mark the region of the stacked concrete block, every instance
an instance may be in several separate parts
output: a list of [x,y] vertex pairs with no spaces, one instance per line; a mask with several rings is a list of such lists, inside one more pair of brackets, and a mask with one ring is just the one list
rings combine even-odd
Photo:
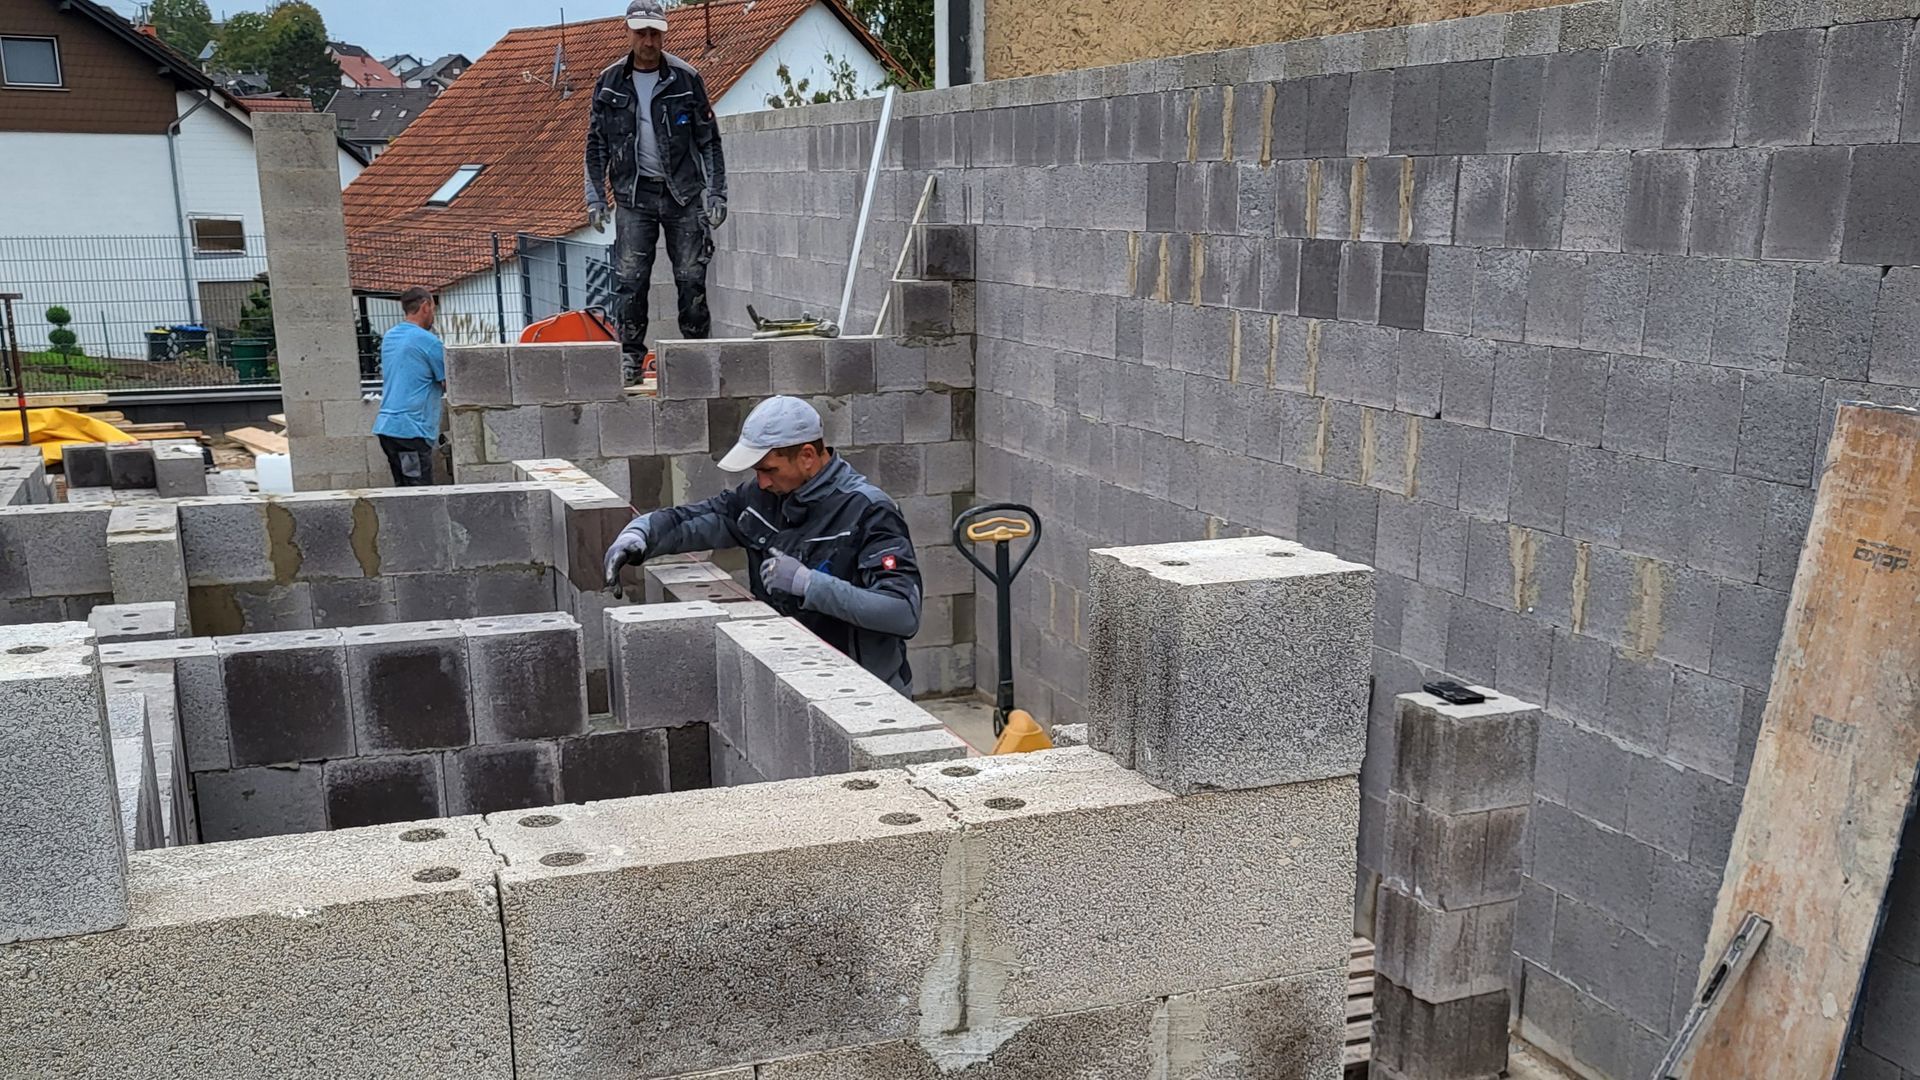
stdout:
[[780,675],[813,672],[844,672],[849,686],[856,677],[847,656],[825,643],[794,619],[731,621],[715,625],[716,661],[716,697],[715,730],[761,776],[772,780],[811,759],[810,724],[799,693],[791,691],[786,719],[799,718],[800,733],[786,731],[782,725]]
[[513,461],[552,458],[571,461],[624,495],[630,487],[625,458],[654,452],[654,412],[651,399],[628,395],[622,381],[622,353],[617,342],[456,347],[448,352],[448,397],[452,464],[457,481],[482,482],[509,478]]
[[109,574],[117,604],[168,603],[174,606],[177,621],[184,625],[190,618],[188,583],[181,534],[176,509],[167,504],[116,507],[110,513],[107,549]]
[[666,603],[705,602],[724,604],[752,600],[751,593],[726,571],[712,562],[695,559],[651,560],[643,566],[646,602],[650,604]]
[[356,744],[344,639],[338,630],[308,630],[222,638],[215,643],[224,687],[231,763],[235,767],[287,765],[305,761],[354,756]]
[[[449,1074],[503,1080],[513,1076],[494,872],[501,862],[475,833],[478,818],[136,853],[131,874],[140,902],[124,930],[0,948],[0,1060],[30,1062],[44,1075],[145,1075],[179,1077],[260,1074],[300,1078],[376,1075],[417,1080]],[[71,1055],[86,1047],[83,1065]]]
[[1391,1076],[1462,1080],[1497,1077],[1505,1066],[1505,1023],[1486,1025],[1485,1016],[1507,1014],[1515,928],[1522,889],[1521,864],[1528,812],[1533,800],[1535,755],[1541,711],[1535,706],[1478,686],[1486,701],[1458,706],[1421,691],[1397,698],[1396,751],[1388,794],[1386,856],[1377,898],[1374,932],[1377,978],[1395,1010],[1375,1032],[1383,1067]]
[[850,766],[856,770],[901,767],[962,759],[973,755],[974,751],[965,741],[943,727],[936,730],[875,735],[851,740],[849,747]]
[[156,443],[154,450],[157,492],[161,498],[182,498],[208,495],[207,472],[204,456],[199,445],[165,445]]
[[53,494],[43,457],[37,447],[0,447],[0,507],[52,503]]
[[716,719],[714,626],[731,618],[725,606],[705,600],[651,604],[611,609],[606,614],[612,713],[626,729],[671,728],[693,723],[712,724]]
[[153,445],[144,441],[106,445],[109,486],[116,492],[156,491],[158,484]]
[[88,623],[100,644],[167,640],[180,637],[182,629],[176,604],[163,602],[102,605],[93,609],[88,618]]
[[113,600],[107,546],[110,511],[107,507],[54,505],[18,505],[0,512],[0,585],[0,623],[58,622],[70,616],[83,621],[94,605]]
[[406,753],[462,747],[474,742],[467,642],[459,624],[428,623],[354,628],[341,631],[346,651],[350,707],[357,751],[363,755]]
[[1241,539],[1102,550],[1091,552],[1093,623],[1090,639],[1090,740],[1157,783],[1175,791],[1251,787],[1357,774],[1364,747],[1374,585],[1371,570],[1285,540],[1258,536]]
[[92,634],[83,623],[58,623],[0,630],[0,756],[10,764],[0,775],[0,802],[9,821],[22,824],[0,850],[0,873],[10,885],[0,895],[0,943],[97,932],[124,924],[128,914],[127,861],[101,677]]
[[[295,486],[301,491],[373,487],[377,474],[369,469],[367,428],[360,423],[363,412],[357,344],[348,269],[345,222],[338,178],[337,133],[316,119],[289,114],[257,127],[255,140],[268,258],[273,263],[274,331]],[[327,173],[336,179],[330,188],[320,180]]]
[[[839,700],[874,700],[895,691],[849,658],[842,657],[836,664],[775,673],[773,681],[773,710],[769,717],[749,717],[749,747],[762,745],[754,721],[763,721],[769,751],[755,758],[756,767],[771,779],[787,779],[826,774],[812,756],[816,743],[814,705]],[[868,764],[856,768],[882,767]]]

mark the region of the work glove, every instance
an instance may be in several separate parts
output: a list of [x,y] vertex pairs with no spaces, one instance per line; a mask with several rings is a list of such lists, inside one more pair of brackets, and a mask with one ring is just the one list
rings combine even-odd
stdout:
[[639,565],[644,559],[648,544],[648,539],[643,518],[637,518],[624,529],[608,549],[605,559],[605,582],[608,587],[617,586],[621,569],[625,565]]
[[770,549],[770,557],[762,562],[760,570],[761,577],[768,589],[783,592],[800,599],[804,598],[811,579],[815,572],[807,568],[796,559],[775,549]]
[[717,229],[727,218],[727,200],[724,196],[710,195],[707,200],[706,218],[710,228]]
[[596,231],[604,234],[609,217],[608,209],[603,205],[593,205],[589,207],[588,224]]

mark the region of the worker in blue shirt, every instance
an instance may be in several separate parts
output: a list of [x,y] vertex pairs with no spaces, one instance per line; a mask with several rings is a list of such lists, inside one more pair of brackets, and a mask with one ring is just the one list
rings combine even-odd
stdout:
[[432,331],[438,305],[429,289],[416,286],[405,291],[400,297],[404,318],[385,333],[380,347],[383,381],[382,405],[373,428],[389,462],[396,486],[428,486],[434,483],[433,451],[441,435],[443,398],[446,379],[444,344]]

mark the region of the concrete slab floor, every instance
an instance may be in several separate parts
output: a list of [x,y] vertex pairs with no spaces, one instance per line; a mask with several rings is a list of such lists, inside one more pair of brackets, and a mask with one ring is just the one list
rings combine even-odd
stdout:
[[918,703],[976,750],[982,753],[990,753],[996,741],[993,731],[993,703],[988,697],[971,695],[923,701]]

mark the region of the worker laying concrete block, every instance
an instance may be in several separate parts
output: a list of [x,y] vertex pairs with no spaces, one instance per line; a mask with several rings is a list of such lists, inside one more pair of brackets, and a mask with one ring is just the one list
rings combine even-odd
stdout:
[[[103,931],[124,923],[127,912],[126,851],[93,634],[83,623],[59,623],[0,628],[0,762],[0,806],[12,827],[0,855],[0,943]],[[38,995],[0,994],[0,1001],[46,1000]],[[33,1060],[0,1053],[0,1060]]]
[[1358,774],[1364,750],[1371,669],[1373,585],[1370,569],[1278,538],[1255,536],[1235,539],[1097,550],[1090,553],[1092,601],[1088,705],[1090,742],[1169,790],[1178,792],[1271,785]]

